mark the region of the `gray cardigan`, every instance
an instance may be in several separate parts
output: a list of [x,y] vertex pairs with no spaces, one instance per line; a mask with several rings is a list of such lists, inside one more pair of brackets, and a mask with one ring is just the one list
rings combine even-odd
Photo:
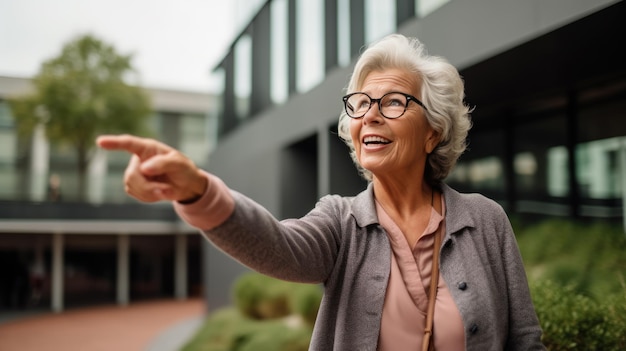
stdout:
[[[259,272],[285,280],[309,283],[323,283],[325,292],[318,314],[310,346],[310,350],[376,350],[386,289],[389,277],[392,251],[386,233],[379,223],[375,206],[372,184],[356,197],[324,196],[317,204],[315,208],[302,218],[278,221],[265,209],[248,198],[234,191],[235,207],[233,214],[220,226],[204,233],[216,246],[245,265]],[[465,328],[466,350],[545,350],[540,340],[542,332],[530,296],[527,280],[515,237],[506,214],[497,203],[479,194],[461,194],[443,184],[446,207],[446,231],[440,251],[441,276],[448,286],[461,315]]]

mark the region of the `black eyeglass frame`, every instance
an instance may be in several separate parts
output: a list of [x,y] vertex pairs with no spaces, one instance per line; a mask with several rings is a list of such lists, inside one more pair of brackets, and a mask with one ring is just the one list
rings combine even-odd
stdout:
[[[393,91],[385,94],[379,98],[375,99],[370,96],[364,92],[354,92],[350,94],[343,96],[342,99],[344,103],[344,109],[348,117],[355,119],[361,118],[367,114],[372,107],[374,103],[377,103],[380,114],[384,117],[388,119],[394,119],[402,117],[406,113],[410,100],[416,103],[420,106],[426,111],[428,110],[424,103],[412,95],[401,92]],[[404,110],[401,114],[396,117],[387,117],[382,111],[380,102],[389,94],[400,94],[404,96],[407,100]],[[366,96],[370,99],[370,103],[369,107],[362,115],[358,116],[352,116],[348,110],[348,99],[352,96],[357,94],[362,94]]]

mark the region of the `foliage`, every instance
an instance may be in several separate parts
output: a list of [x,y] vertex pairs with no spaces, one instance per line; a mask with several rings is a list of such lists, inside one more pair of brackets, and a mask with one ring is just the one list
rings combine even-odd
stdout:
[[199,351],[203,350],[220,351],[248,351],[265,350],[288,351],[307,351],[309,346],[314,322],[322,295],[321,289],[316,285],[291,283],[272,278],[256,273],[249,273],[240,276],[233,286],[233,291],[235,302],[235,307],[224,308],[212,313],[202,327],[182,350],[189,351]]
[[240,276],[234,285],[233,292],[235,304],[242,314],[254,319],[270,319],[284,317],[291,315],[297,315],[310,324],[314,323],[321,300],[322,294],[319,286],[310,284],[299,284],[280,280],[256,273],[248,273]]
[[133,71],[131,64],[131,56],[118,54],[113,47],[90,35],[84,35],[68,43],[64,46],[60,55],[45,62],[33,80],[35,90],[33,94],[10,99],[9,102],[19,134],[23,137],[29,137],[37,125],[41,123],[45,125],[46,134],[52,144],[70,145],[76,152],[79,176],[79,194],[83,192],[85,172],[88,164],[89,152],[94,146],[94,140],[98,134],[122,132],[126,133],[143,134],[145,121],[151,110],[150,102],[145,92],[140,88],[128,85],[125,81]]
[[281,281],[275,281],[271,278],[260,274],[253,273],[249,273],[241,276],[236,282],[234,286],[234,296],[235,304],[244,315],[254,319],[269,319],[287,316],[290,312],[288,302],[288,292],[285,286],[286,283]]
[[577,293],[575,288],[571,286],[563,286],[547,280],[531,284],[534,305],[544,332],[542,341],[548,350],[554,351],[577,350],[626,350],[626,313],[626,290],[599,301]]
[[570,286],[578,293],[598,299],[604,298],[607,293],[617,293],[625,290],[626,266],[626,236],[620,226],[607,224],[606,222],[584,223],[562,220],[549,220],[521,229],[517,229],[517,238],[527,271],[530,280],[549,280],[561,286]]
[[315,322],[322,297],[319,287],[315,285],[305,284],[300,284],[293,286],[290,296],[290,310],[295,314],[301,316],[303,320],[312,326]]
[[260,350],[293,351],[307,351],[310,341],[312,329],[308,326],[290,327],[280,319],[262,320],[252,319],[242,314],[234,306],[214,311],[201,328],[187,344],[183,347],[182,351],[237,351]]
[[543,340],[548,350],[626,350],[626,287],[624,280],[626,273],[626,238],[621,227],[604,222],[586,223],[564,220],[547,220],[534,225],[523,227],[514,221],[519,245],[530,282],[533,300],[544,333]]

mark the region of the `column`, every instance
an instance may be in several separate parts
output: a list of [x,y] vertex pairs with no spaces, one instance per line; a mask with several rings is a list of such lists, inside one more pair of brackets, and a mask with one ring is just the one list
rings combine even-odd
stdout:
[[250,31],[252,42],[252,60],[251,79],[250,116],[255,116],[272,104],[270,84],[271,80],[271,10],[270,3],[266,3],[260,11],[256,15],[252,24],[253,30]]
[[187,278],[188,275],[187,270],[187,236],[184,234],[177,234],[175,238],[175,265],[174,269],[175,275],[174,279],[175,283],[175,295],[176,299],[181,300],[186,299],[188,295],[187,286],[188,285]]
[[363,0],[350,0],[350,53],[352,58],[359,56],[361,48],[365,45],[365,11],[364,7]]
[[330,184],[330,178],[331,174],[330,163],[330,142],[329,137],[330,131],[323,126],[318,128],[317,137],[317,143],[318,151],[317,155],[318,173],[317,183],[318,191],[318,197],[331,193]]
[[122,234],[118,236],[117,245],[117,303],[120,305],[127,305],[129,302],[129,263],[130,243],[129,234]]
[[325,72],[328,72],[338,66],[338,23],[337,4],[337,0],[325,0],[324,9],[325,32],[324,36],[325,54]]
[[415,0],[396,0],[396,17],[397,29],[406,21],[414,17],[415,17]]
[[53,312],[62,312],[64,307],[63,305],[64,283],[64,235],[61,233],[53,233],[52,246],[51,289],[51,307]]
[[287,59],[288,63],[288,95],[294,95],[297,91],[297,59],[296,55],[297,49],[297,27],[296,23],[297,11],[297,0],[288,0],[288,18],[287,22],[288,30],[288,55]]

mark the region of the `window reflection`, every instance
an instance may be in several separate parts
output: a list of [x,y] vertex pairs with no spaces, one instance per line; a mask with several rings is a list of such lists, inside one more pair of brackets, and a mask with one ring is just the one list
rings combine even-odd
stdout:
[[271,98],[274,103],[280,104],[286,101],[288,96],[288,65],[287,61],[288,47],[288,5],[286,0],[274,0],[271,4],[271,71]]
[[367,0],[365,3],[365,34],[366,42],[372,42],[382,37],[395,31],[396,29],[396,2],[393,0]]
[[337,40],[338,44],[338,62],[340,66],[345,66],[349,65],[351,61],[350,48],[350,6],[349,4],[350,0],[338,0],[337,3],[338,13],[337,11],[338,28],[338,36]]
[[296,21],[297,27],[297,70],[297,89],[300,93],[304,93],[322,81],[324,77],[324,27],[323,4],[322,0],[297,0],[297,17]]
[[593,199],[616,199],[621,197],[622,193],[622,180],[626,175],[622,173],[620,158],[620,153],[626,146],[626,139],[622,137],[620,138],[612,138],[584,143],[577,145],[576,151],[577,161],[577,178],[579,185],[581,196]]
[[250,100],[252,81],[251,71],[252,63],[252,41],[250,35],[243,35],[237,42],[234,49],[235,55],[234,86],[236,104],[235,108],[237,117],[240,119],[244,119],[249,115],[250,109]]

